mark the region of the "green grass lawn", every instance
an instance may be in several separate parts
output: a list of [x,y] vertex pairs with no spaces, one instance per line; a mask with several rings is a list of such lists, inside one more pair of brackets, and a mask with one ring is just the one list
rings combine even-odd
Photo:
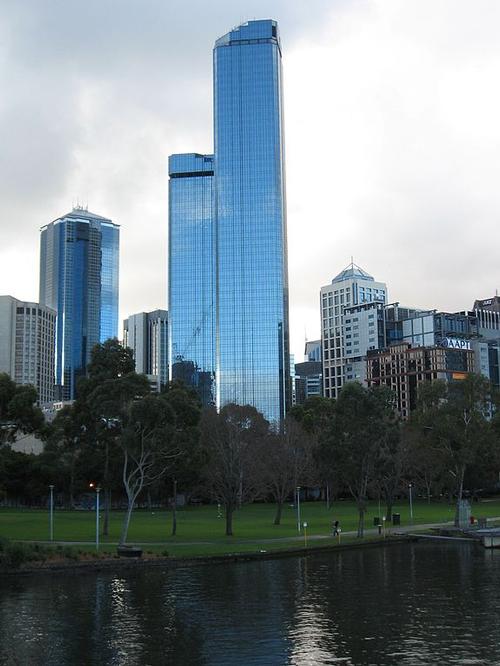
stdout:
[[[235,512],[233,525],[234,537],[225,537],[225,518],[219,518],[216,505],[183,508],[177,511],[177,537],[171,537],[171,513],[164,510],[158,511],[136,510],[132,517],[128,539],[129,543],[142,543],[145,549],[158,553],[165,551],[172,555],[185,556],[266,550],[302,545],[291,537],[297,537],[297,510],[289,505],[285,506],[280,527],[273,525],[275,507],[271,504],[250,504]],[[339,520],[343,533],[357,528],[357,515],[354,503],[347,501],[337,501],[328,510],[324,503],[316,502],[301,503],[301,522],[306,521],[308,537],[331,534],[332,520]],[[48,510],[0,509],[0,535],[11,540],[48,540],[49,534]],[[95,511],[68,511],[56,509],[54,513],[54,541],[93,541],[95,537]],[[415,502],[414,507],[414,525],[454,520],[454,507],[445,503],[433,503]],[[110,518],[110,533],[108,537],[100,537],[103,549],[108,542],[118,542],[124,512],[112,512]],[[491,517],[500,516],[500,500],[482,502],[473,505],[473,515]],[[394,505],[394,512],[401,513],[401,525],[408,525],[410,520],[408,502]],[[373,527],[373,518],[378,515],[378,503],[372,502],[369,506],[365,524],[367,529]],[[326,545],[330,540],[313,541],[312,545]],[[273,543],[266,540],[279,539]]]

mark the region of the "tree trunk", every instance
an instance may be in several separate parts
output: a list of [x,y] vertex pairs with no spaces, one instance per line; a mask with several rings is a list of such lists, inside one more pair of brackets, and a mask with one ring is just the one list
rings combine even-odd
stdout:
[[132,513],[135,501],[136,500],[129,497],[127,511],[124,520],[119,544],[124,545],[127,539],[129,526]]
[[357,535],[359,538],[363,538],[364,534],[364,520],[365,508],[363,507],[358,507],[359,516],[358,523],[358,531]]
[[72,509],[74,508],[74,496],[75,474],[75,463],[74,458],[71,463],[70,471],[69,494],[69,508]]
[[173,485],[173,496],[172,519],[172,536],[176,536],[177,522],[176,518],[177,496],[177,482],[174,478]]
[[329,484],[326,484],[326,507],[328,511],[330,508],[330,493]]
[[233,536],[232,522],[234,507],[230,504],[226,504],[225,506],[226,518],[226,536]]
[[109,443],[106,439],[105,444],[105,450],[104,473],[103,477],[104,495],[104,511],[103,528],[102,532],[103,536],[108,536],[109,532],[109,521],[110,501],[109,478]]
[[283,502],[278,500],[277,504],[275,517],[274,521],[274,525],[280,525],[281,523],[282,510],[283,506]]
[[388,522],[392,522],[393,501],[392,498],[387,498],[386,501],[386,519]]
[[459,484],[457,501],[461,501],[463,497],[463,490],[465,471],[465,466],[462,466],[460,470]]
[[103,536],[108,536],[109,532],[109,518],[111,498],[111,492],[109,488],[105,488],[104,493],[104,510],[103,527],[102,532]]

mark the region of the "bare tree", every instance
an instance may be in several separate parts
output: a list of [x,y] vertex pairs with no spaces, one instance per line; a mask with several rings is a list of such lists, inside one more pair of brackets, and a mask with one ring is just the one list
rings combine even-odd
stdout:
[[259,474],[266,490],[272,497],[276,504],[275,525],[280,525],[283,507],[286,500],[298,485],[307,486],[311,478],[312,462],[312,444],[313,438],[298,421],[291,417],[286,417],[281,432],[270,434],[261,444],[261,452],[258,458]]
[[214,497],[224,505],[226,520],[226,535],[233,536],[233,513],[244,502],[255,498],[261,489],[259,475],[257,471],[256,456],[258,446],[269,433],[269,424],[261,414],[253,407],[228,404],[218,414],[213,408],[204,413],[201,424],[202,440],[207,460],[204,471],[205,480]]

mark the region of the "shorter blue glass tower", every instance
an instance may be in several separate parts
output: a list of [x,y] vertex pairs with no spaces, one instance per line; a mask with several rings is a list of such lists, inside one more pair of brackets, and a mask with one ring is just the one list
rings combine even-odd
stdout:
[[78,376],[84,373],[94,345],[116,335],[118,331],[119,228],[111,220],[89,212],[82,208],[75,208],[71,212],[41,228],[40,277],[40,303],[54,309],[57,314],[55,368],[56,398],[63,400],[74,400]]
[[216,400],[215,372],[216,314],[215,308],[216,290],[216,244],[213,208],[214,165],[212,155],[190,154],[170,155],[169,162],[169,353],[171,379],[181,379],[185,383],[196,388],[204,405],[214,405]]

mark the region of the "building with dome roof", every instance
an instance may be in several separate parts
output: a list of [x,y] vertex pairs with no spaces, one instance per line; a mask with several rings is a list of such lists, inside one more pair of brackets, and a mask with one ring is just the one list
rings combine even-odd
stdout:
[[375,281],[373,277],[352,261],[349,265],[333,278],[332,283],[321,288],[320,298],[323,364],[323,394],[327,397],[336,398],[345,381],[357,381],[364,382],[366,373],[366,356],[368,351],[385,347],[384,332],[384,306],[387,302],[387,288],[385,283]]

